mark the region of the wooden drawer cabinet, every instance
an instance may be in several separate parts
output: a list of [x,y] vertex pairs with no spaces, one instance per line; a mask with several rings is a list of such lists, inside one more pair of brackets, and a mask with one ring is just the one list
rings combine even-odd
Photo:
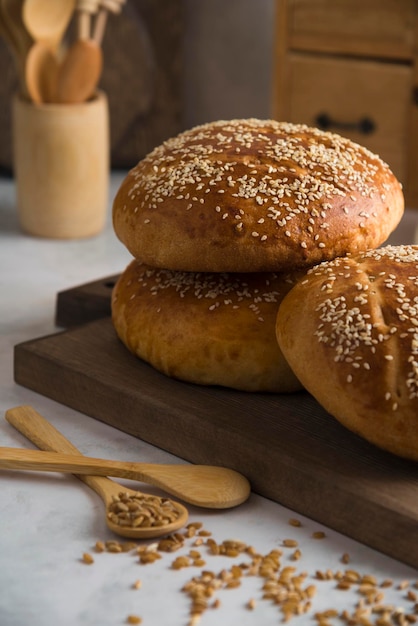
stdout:
[[409,59],[413,53],[415,0],[296,0],[287,3],[289,7],[289,16],[288,29],[291,48],[296,49],[317,50],[317,51],[389,58]]
[[373,151],[390,160],[393,171],[399,178],[405,178],[406,162],[405,146],[407,141],[407,123],[410,98],[410,68],[394,64],[384,64],[373,61],[362,61],[343,58],[313,57],[307,54],[294,54],[289,55],[289,95],[287,104],[286,119],[293,121],[307,120],[317,126],[347,135],[358,143],[366,144]]
[[418,208],[418,103],[416,99],[418,80],[415,53],[418,42],[415,38],[418,3],[412,0],[277,0],[276,56],[274,83],[275,88],[273,114],[276,119],[303,123],[339,133],[367,147],[387,161],[403,185],[407,207]]

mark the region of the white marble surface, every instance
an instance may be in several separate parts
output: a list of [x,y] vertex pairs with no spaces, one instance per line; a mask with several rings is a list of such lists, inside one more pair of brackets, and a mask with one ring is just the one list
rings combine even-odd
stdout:
[[[99,497],[72,476],[11,471],[0,473],[0,626],[115,626],[126,623],[128,614],[140,615],[145,626],[187,626],[190,600],[181,591],[182,584],[198,573],[198,567],[174,571],[169,567],[177,554],[167,554],[153,565],[139,565],[134,554],[94,554],[95,562],[89,566],[79,561],[82,554],[91,550],[96,540],[112,538],[104,523],[104,510]],[[3,419],[5,409],[21,404],[31,404],[69,438],[84,453],[101,457],[164,462],[174,462],[175,458],[132,437],[17,385],[13,382],[13,346],[22,341],[55,332],[54,321],[55,296],[58,291],[121,271],[131,258],[113,234],[109,220],[107,231],[94,239],[79,241],[53,241],[31,238],[20,232],[16,215],[13,180],[1,180],[0,186],[0,441],[5,446],[34,447]],[[300,561],[290,561],[291,549],[285,549],[282,562],[308,574],[306,584],[317,584],[317,591],[310,614],[293,619],[294,624],[314,624],[313,612],[330,608],[353,611],[360,595],[354,590],[337,592],[334,582],[313,581],[316,570],[350,568],[377,576],[379,580],[394,579],[394,587],[385,592],[385,600],[410,611],[413,604],[395,585],[404,580],[416,581],[418,573],[414,570],[259,496],[252,495],[247,503],[233,510],[218,512],[190,509],[191,521],[202,521],[218,542],[229,537],[241,539],[263,554],[280,546],[284,538],[297,538],[302,554]],[[262,599],[261,578],[247,577],[240,588],[219,592],[220,608],[206,611],[201,620],[201,625],[232,624],[269,626],[281,622],[278,607]],[[391,238],[394,243],[412,242],[417,220],[414,212],[407,212],[401,229]],[[203,549],[207,569],[217,572],[232,565],[232,560],[225,557],[208,557]],[[327,536],[321,540],[312,539],[312,532],[323,529]],[[246,610],[245,603],[251,596],[257,603],[254,611]],[[121,174],[113,176],[111,198],[121,180]],[[344,552],[351,556],[350,565],[343,565],[339,559]],[[287,523],[294,516],[303,522],[297,529]],[[134,591],[131,586],[139,578],[143,588]]]

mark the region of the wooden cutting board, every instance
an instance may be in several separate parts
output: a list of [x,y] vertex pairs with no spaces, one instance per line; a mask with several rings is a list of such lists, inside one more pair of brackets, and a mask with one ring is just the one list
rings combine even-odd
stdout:
[[[57,301],[57,320],[75,319],[77,324],[59,333],[25,342],[15,347],[14,361],[16,382],[35,391],[194,463],[220,464],[238,470],[249,478],[254,492],[261,494],[403,562],[418,568],[418,466],[379,450],[343,428],[306,392],[285,395],[275,394],[255,394],[189,384],[167,378],[129,353],[116,337],[110,319],[102,309],[108,302],[115,276],[59,294]],[[80,325],[83,320],[95,316],[103,318]]]
[[57,298],[55,316],[55,322],[58,327],[68,328],[95,320],[110,316],[111,312],[110,302],[112,290],[119,275],[117,274],[102,279],[84,284],[62,291],[57,294]]

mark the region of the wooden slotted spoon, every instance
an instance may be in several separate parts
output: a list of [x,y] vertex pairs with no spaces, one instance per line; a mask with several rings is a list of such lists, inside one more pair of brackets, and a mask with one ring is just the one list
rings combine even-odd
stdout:
[[[41,449],[75,455],[80,455],[78,449],[68,440],[51,424],[30,406],[22,406],[11,409],[6,412],[6,420]],[[139,540],[148,538],[157,537],[171,533],[181,528],[187,523],[188,515],[187,509],[179,503],[171,501],[179,515],[176,520],[166,525],[158,527],[140,527],[122,526],[115,523],[106,514],[106,522],[109,529],[113,532],[121,536]],[[138,496],[139,492],[128,488],[104,476],[78,475],[77,477],[90,487],[102,498],[105,503],[107,511],[115,498],[119,498],[121,492],[130,496]]]

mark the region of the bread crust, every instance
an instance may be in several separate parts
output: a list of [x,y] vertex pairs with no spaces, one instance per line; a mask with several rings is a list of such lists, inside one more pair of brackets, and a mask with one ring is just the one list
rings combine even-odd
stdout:
[[348,428],[377,446],[403,457],[418,461],[418,246],[387,246],[380,249],[323,263],[309,270],[307,274],[282,301],[277,318],[276,332],[279,344],[292,369],[305,387],[327,411]]
[[268,120],[247,119],[211,122],[186,131],[157,147],[128,173],[114,199],[113,222],[115,232],[134,257],[151,266],[176,270],[210,272],[252,272],[287,271],[296,267],[308,267],[327,259],[376,247],[382,244],[400,221],[405,206],[401,186],[389,168],[381,159],[364,148],[340,136],[305,126]]
[[242,275],[185,273],[151,268],[134,259],[119,277],[112,294],[112,321],[118,337],[131,352],[168,376],[185,381],[206,385],[219,385],[247,391],[289,392],[301,389],[301,385],[285,361],[275,338],[275,322],[279,303],[295,282],[294,275],[258,274]]

